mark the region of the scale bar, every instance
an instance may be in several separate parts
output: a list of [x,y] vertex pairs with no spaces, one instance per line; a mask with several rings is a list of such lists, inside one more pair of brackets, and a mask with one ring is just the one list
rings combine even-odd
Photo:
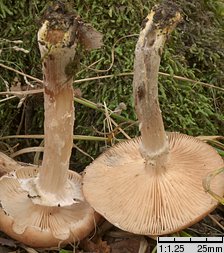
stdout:
[[158,237],[157,240],[157,253],[224,253],[224,237]]
[[170,237],[158,237],[158,243],[175,244],[184,243],[184,244],[188,243],[192,244],[193,243],[197,244],[202,243],[209,243],[213,244],[223,243],[224,241],[224,237],[190,237],[174,237],[176,238]]

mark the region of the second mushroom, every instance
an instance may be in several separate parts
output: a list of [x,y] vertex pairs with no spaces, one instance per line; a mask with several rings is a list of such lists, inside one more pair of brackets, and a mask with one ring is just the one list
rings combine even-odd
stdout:
[[[134,94],[136,111],[139,121],[139,126],[141,133],[141,137],[119,143],[105,152],[86,168],[84,176],[84,195],[93,208],[116,226],[122,229],[136,234],[153,235],[169,234],[187,227],[203,218],[217,206],[217,202],[203,190],[202,180],[208,173],[223,166],[223,160],[214,149],[196,138],[182,134],[165,132],[158,100],[158,73],[163,46],[168,35],[180,20],[180,14],[177,7],[171,1],[167,1],[168,4],[164,3],[154,8],[144,21],[135,50],[134,77]],[[222,196],[224,192],[224,175],[219,175],[213,181],[212,188],[216,193]]]

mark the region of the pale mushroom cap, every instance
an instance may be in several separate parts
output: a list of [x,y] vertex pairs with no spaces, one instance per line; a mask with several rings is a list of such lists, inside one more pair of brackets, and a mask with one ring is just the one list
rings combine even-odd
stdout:
[[33,247],[47,247],[60,246],[60,244],[77,242],[87,236],[94,228],[99,217],[84,199],[82,194],[81,183],[81,176],[73,171],[69,171],[69,180],[76,184],[79,189],[76,194],[77,198],[74,198],[74,204],[67,206],[59,206],[53,207],[37,205],[33,203],[34,198],[38,198],[38,196],[33,197],[28,194],[28,192],[21,187],[21,183],[34,177],[37,177],[39,171],[35,168],[24,168],[3,176],[0,181],[0,230],[6,233],[13,238],[17,240]]
[[[145,169],[145,161],[141,156],[139,150],[141,142],[141,138],[125,141],[111,148],[103,154],[87,167],[84,174],[83,189],[85,197],[92,207],[114,225],[122,229],[136,234],[153,235],[160,235],[175,232],[185,228],[200,220],[216,207],[217,203],[209,194],[205,192],[202,186],[202,180],[209,173],[223,166],[223,160],[212,147],[197,139],[183,134],[175,133],[167,133],[169,142],[169,154],[165,172],[158,173]],[[213,181],[211,187],[213,191],[222,196],[224,193],[224,175],[219,175]]]

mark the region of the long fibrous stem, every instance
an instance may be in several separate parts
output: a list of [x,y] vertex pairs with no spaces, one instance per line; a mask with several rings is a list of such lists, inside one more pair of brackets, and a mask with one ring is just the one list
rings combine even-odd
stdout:
[[46,195],[51,198],[46,198],[45,204],[54,205],[58,200],[65,205],[71,204],[66,197],[68,197],[73,201],[71,194],[74,190],[68,179],[69,168],[69,164],[73,143],[74,111],[74,97],[72,83],[74,82],[72,77],[77,69],[77,65],[79,61],[76,55],[76,48],[78,43],[81,43],[84,48],[88,50],[98,48],[102,45],[102,34],[89,25],[83,23],[79,16],[66,4],[60,1],[55,1],[51,8],[47,9],[43,17],[42,25],[38,32],[38,42],[42,60],[44,92],[44,104],[45,114],[44,129],[45,135],[44,142],[44,153],[42,165],[36,181],[36,188],[38,196],[42,195],[44,200]]
[[39,31],[39,44],[42,60],[44,79],[44,101],[45,117],[44,126],[45,136],[44,153],[42,165],[39,176],[38,183],[41,190],[49,193],[56,194],[58,193],[63,194],[63,189],[65,189],[68,176],[69,163],[73,142],[74,112],[74,98],[72,85],[73,79],[67,74],[67,69],[72,63],[74,61],[76,44],[75,41],[66,41],[72,37],[70,33],[75,31],[65,31],[57,29],[52,30],[46,22]]
[[[140,125],[139,124],[142,138],[142,143],[140,151],[146,161],[147,167],[164,168],[169,150],[168,139],[165,131],[161,112],[158,99],[158,75],[162,50],[167,36],[175,26],[180,19],[180,14],[176,10],[172,10],[170,15],[165,14],[159,9],[155,8],[147,17],[144,21],[144,27],[141,32],[136,46],[135,53],[134,76],[133,84],[134,86],[134,90],[135,106]],[[170,12],[170,8],[165,8],[166,12]],[[167,18],[169,18],[169,22],[167,22]]]

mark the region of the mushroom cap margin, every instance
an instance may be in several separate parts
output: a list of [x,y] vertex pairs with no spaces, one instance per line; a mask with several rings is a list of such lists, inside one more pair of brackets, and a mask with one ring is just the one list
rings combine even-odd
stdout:
[[[85,237],[88,236],[91,231],[93,231],[100,217],[89,205],[86,201],[80,203],[76,203],[71,206],[61,207],[45,207],[38,205],[32,203],[32,198],[28,197],[28,193],[19,187],[18,180],[6,176],[5,174],[0,180],[0,186],[1,190],[0,195],[0,230],[16,240],[30,246],[40,248],[55,247],[69,243],[73,243],[81,240]],[[23,168],[15,172],[19,177],[28,178],[38,173],[37,168],[32,168],[26,167],[24,172]],[[77,183],[81,186],[81,176],[77,173],[73,171],[69,171],[69,179]],[[16,215],[19,222],[15,222],[14,218],[9,214],[11,212]],[[51,221],[48,220],[49,213],[51,217]],[[50,231],[53,226],[54,232]],[[1,181],[4,176],[6,180]],[[28,226],[26,225],[30,222],[32,223]],[[63,214],[66,218],[62,218]],[[13,181],[11,185],[10,181]],[[60,232],[60,228],[63,230]]]
[[[160,235],[172,233],[183,229],[197,222],[203,218],[217,206],[217,202],[209,194],[205,192],[202,186],[202,180],[209,173],[223,166],[224,164],[222,159],[212,147],[196,138],[184,134],[174,133],[167,133],[170,151],[166,168],[166,172],[161,174],[152,173],[145,169],[145,161],[141,156],[139,150],[141,142],[141,138],[137,138],[120,143],[116,145],[108,150],[89,165],[84,172],[83,187],[84,196],[93,208],[110,222],[121,229],[137,234],[152,235]],[[224,193],[224,175],[219,175],[213,181],[211,185],[212,190],[222,196]]]

